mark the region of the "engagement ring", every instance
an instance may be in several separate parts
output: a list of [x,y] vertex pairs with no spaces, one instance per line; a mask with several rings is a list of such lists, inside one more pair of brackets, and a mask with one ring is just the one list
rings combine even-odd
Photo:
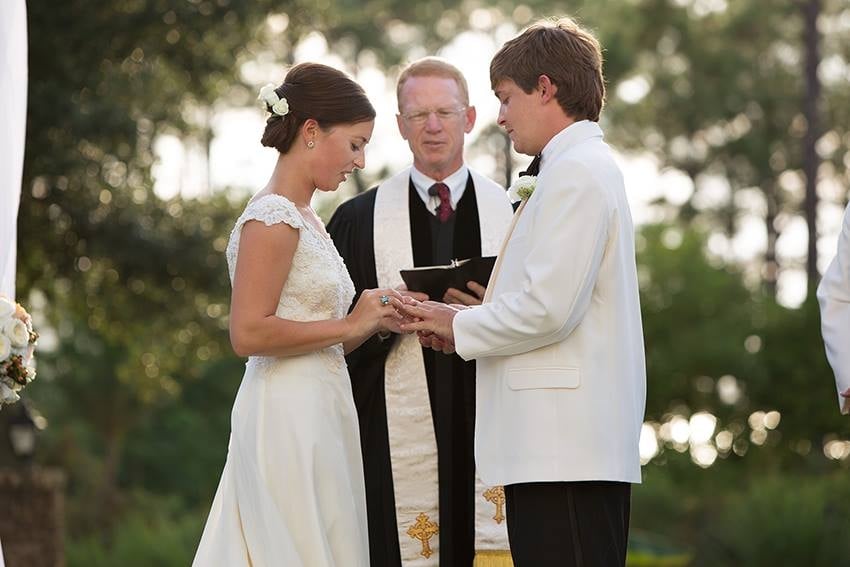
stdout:
[[381,295],[379,298],[381,304],[385,306],[389,304],[390,302],[390,300],[388,296],[386,295]]

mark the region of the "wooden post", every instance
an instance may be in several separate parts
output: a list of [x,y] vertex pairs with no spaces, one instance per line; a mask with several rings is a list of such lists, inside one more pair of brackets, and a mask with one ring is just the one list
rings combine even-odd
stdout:
[[33,467],[18,469],[0,468],[0,536],[6,567],[64,567],[64,474],[59,470]]

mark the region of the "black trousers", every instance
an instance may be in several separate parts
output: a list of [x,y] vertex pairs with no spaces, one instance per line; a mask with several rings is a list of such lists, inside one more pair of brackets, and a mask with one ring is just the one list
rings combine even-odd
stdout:
[[511,551],[515,567],[625,567],[629,522],[631,485],[627,483],[599,481],[582,482],[548,482],[505,485],[507,527]]

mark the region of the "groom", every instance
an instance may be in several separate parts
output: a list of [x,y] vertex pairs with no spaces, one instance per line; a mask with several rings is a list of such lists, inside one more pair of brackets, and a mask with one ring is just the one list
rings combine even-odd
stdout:
[[477,359],[477,417],[475,435],[476,464],[484,482],[505,487],[509,539],[515,567],[579,566],[610,567],[625,566],[631,485],[641,480],[638,444],[645,403],[645,365],[632,222],[621,173],[597,123],[604,99],[601,50],[597,39],[570,19],[535,24],[504,45],[490,64],[491,84],[500,102],[499,121],[520,153],[540,156],[535,191],[522,203],[493,273],[483,305],[466,309],[408,299],[396,307],[419,320],[402,325],[406,331],[419,331],[423,344],[454,349],[465,360]]

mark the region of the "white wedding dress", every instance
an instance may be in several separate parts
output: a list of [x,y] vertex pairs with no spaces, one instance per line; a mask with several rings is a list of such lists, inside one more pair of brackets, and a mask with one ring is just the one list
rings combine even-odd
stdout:
[[[290,357],[250,357],[232,411],[229,450],[221,480],[193,563],[194,567],[369,567],[364,483],[357,416],[341,344],[317,352]],[[266,195],[250,203],[235,225],[226,251],[231,280],[234,274],[242,226],[252,219],[271,225],[283,222],[299,230],[299,241],[275,315],[290,320],[306,321],[345,317],[355,291],[344,264],[327,233],[304,220],[292,202],[279,195]]]

